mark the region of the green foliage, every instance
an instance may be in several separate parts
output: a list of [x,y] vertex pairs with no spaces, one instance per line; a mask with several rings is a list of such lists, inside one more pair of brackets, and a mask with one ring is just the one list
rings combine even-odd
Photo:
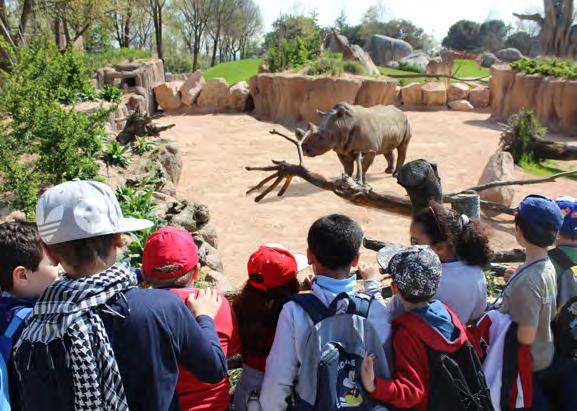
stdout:
[[508,131],[503,134],[502,141],[503,150],[510,152],[516,164],[525,164],[538,163],[540,160],[530,148],[530,142],[534,139],[541,139],[547,130],[540,124],[535,114],[532,110],[524,110],[511,116],[508,123]]
[[123,93],[121,89],[113,85],[106,84],[102,89],[98,91],[98,97],[108,102],[112,102],[117,103],[122,99]]
[[484,273],[487,284],[487,296],[489,300],[494,300],[499,294],[502,288],[502,284],[499,284],[496,273],[490,270],[484,270]]
[[426,35],[423,29],[414,25],[411,21],[402,19],[394,19],[382,24],[382,32],[378,34],[383,34],[387,36],[403,40],[411,44],[416,49],[423,49],[426,41]]
[[102,156],[103,160],[107,165],[112,166],[117,166],[125,168],[129,164],[130,160],[126,154],[128,147],[122,145],[117,141],[112,139],[107,145],[107,147]]
[[164,57],[165,71],[172,73],[189,73],[192,71],[193,61],[193,56],[189,54],[177,53],[172,53]]
[[347,60],[348,61],[343,61],[343,70],[348,73],[358,75],[366,75],[367,71],[365,67],[360,62]]
[[403,61],[398,61],[399,65],[398,68],[399,70],[414,73],[423,73],[423,70],[419,67],[413,64]]
[[503,49],[507,35],[510,30],[510,26],[506,25],[503,21],[494,19],[495,20],[489,20],[482,23],[479,28],[480,42],[480,46],[483,50],[496,51]]
[[323,56],[316,60],[310,63],[306,71],[306,74],[311,75],[323,75],[340,76],[344,71],[343,63],[341,55],[330,53],[323,53]]
[[136,137],[135,141],[132,143],[132,147],[131,148],[133,153],[137,155],[141,155],[154,149],[154,144],[151,143],[147,141],[145,137]]
[[480,47],[481,43],[480,30],[480,25],[475,22],[467,20],[460,20],[451,26],[446,37],[443,39],[442,44],[445,47],[458,50],[465,50],[470,51],[475,50]]
[[28,47],[21,46],[14,56],[14,64],[9,73],[2,71],[2,98],[0,102],[0,113],[8,119],[0,128],[0,174],[2,183],[0,191],[10,207],[20,209],[29,216],[33,216],[36,200],[41,188],[75,178],[91,179],[96,178],[98,171],[96,160],[104,131],[103,123],[109,111],[101,110],[91,115],[80,113],[71,108],[65,109],[58,103],[62,100],[76,100],[92,93],[88,71],[79,52],[72,49],[61,51],[52,43],[45,38],[38,38]]
[[552,76],[570,79],[577,79],[577,63],[569,60],[553,59],[533,59],[525,57],[515,62],[511,63],[511,68],[519,70],[528,74],[542,74],[548,76]]
[[118,49],[111,49],[100,52],[88,53],[85,56],[85,60],[87,67],[91,70],[107,66],[113,66],[121,63],[127,61],[131,62],[137,60],[146,60],[151,59],[151,51],[147,50],[141,50],[125,48]]
[[247,59],[219,64],[203,71],[203,75],[206,80],[219,77],[224,78],[228,84],[234,84],[240,81],[247,81],[258,72],[258,66],[263,62],[259,59]]

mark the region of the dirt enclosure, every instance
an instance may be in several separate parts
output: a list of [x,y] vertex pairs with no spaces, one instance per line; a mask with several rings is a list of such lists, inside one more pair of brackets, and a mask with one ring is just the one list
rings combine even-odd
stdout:
[[[289,130],[276,124],[260,122],[249,115],[233,115],[174,116],[163,118],[162,122],[176,123],[175,127],[165,133],[163,137],[178,142],[183,156],[184,168],[178,189],[180,196],[202,202],[208,205],[219,236],[219,249],[223,258],[225,272],[235,285],[241,285],[246,277],[246,262],[249,255],[260,243],[279,242],[298,252],[306,251],[306,236],[309,225],[318,217],[332,213],[341,213],[349,215],[361,224],[367,236],[390,242],[408,242],[409,219],[387,212],[355,206],[329,192],[321,190],[300,179],[295,179],[283,198],[271,196],[257,204],[244,192],[267,174],[244,171],[245,165],[269,165],[271,159],[297,161],[296,147],[277,136],[269,135],[268,131],[274,128],[290,134]],[[496,124],[488,121],[489,114],[443,111],[409,111],[408,115],[413,129],[413,138],[409,147],[408,160],[425,158],[437,161],[445,193],[476,185],[488,158],[498,148],[499,132]],[[376,191],[387,191],[405,194],[403,190],[390,175],[384,175],[385,158],[377,158],[368,174],[368,182]],[[503,216],[493,220],[486,220],[493,228],[492,242],[495,249],[514,247],[512,217]],[[577,182],[563,179],[553,183],[519,187],[517,200],[533,191],[552,196],[575,193],[577,189]],[[335,154],[331,152],[323,156],[304,160],[307,167],[326,176],[337,177],[343,171]],[[363,250],[363,261],[374,262],[374,252]],[[523,170],[516,170],[516,178],[531,178]]]

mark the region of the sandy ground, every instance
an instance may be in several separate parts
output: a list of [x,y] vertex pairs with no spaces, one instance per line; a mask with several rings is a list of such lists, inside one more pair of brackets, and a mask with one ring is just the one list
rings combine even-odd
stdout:
[[[367,236],[390,242],[408,242],[409,219],[387,212],[355,206],[329,192],[321,190],[299,179],[293,182],[284,197],[271,196],[257,204],[251,195],[245,195],[246,190],[264,177],[266,173],[244,171],[246,165],[269,165],[271,159],[297,161],[296,151],[293,145],[277,136],[269,135],[268,131],[273,128],[292,133],[281,126],[259,121],[249,115],[202,115],[164,117],[161,123],[172,122],[177,126],[163,134],[163,138],[176,141],[181,149],[185,168],[178,188],[179,196],[207,204],[211,212],[211,221],[216,227],[226,274],[237,287],[246,279],[246,261],[251,252],[264,242],[279,242],[298,252],[306,251],[306,234],[311,223],[320,216],[332,213],[342,213],[350,216],[361,224]],[[413,130],[413,138],[409,147],[408,160],[425,158],[437,161],[445,193],[476,185],[488,158],[497,150],[499,135],[497,125],[489,121],[486,113],[412,111],[408,113]],[[368,181],[377,191],[389,191],[404,194],[403,190],[391,176],[384,174],[385,160],[380,156],[368,172]],[[575,193],[577,189],[577,182],[564,179],[553,183],[519,187],[517,200],[533,191],[552,196]],[[509,248],[515,245],[512,233],[511,217],[502,217],[495,220],[485,220],[493,227],[492,240],[495,249]],[[331,152],[321,157],[306,160],[307,167],[326,176],[337,177],[343,171],[335,154]],[[363,250],[362,257],[364,261],[374,262],[374,252]],[[531,177],[521,170],[516,170],[516,177]]]

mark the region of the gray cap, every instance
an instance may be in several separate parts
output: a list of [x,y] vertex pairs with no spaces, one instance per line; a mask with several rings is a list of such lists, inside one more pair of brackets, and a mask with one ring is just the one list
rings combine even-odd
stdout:
[[403,295],[417,298],[428,297],[432,297],[436,292],[440,282],[442,270],[442,265],[436,253],[428,246],[411,246],[402,250],[393,256],[389,263],[388,271],[399,290]]
[[132,218],[124,218],[118,201],[113,191],[108,185],[99,182],[74,180],[60,184],[47,190],[39,199],[36,210],[36,221],[42,241],[49,245],[110,234],[138,231],[152,227],[153,223],[147,220]]

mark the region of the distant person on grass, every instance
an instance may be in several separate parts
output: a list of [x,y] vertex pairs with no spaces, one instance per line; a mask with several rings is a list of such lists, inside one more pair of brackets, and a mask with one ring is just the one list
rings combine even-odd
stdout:
[[152,225],[150,221],[124,218],[114,192],[105,184],[77,180],[58,185],[46,191],[40,198],[36,209],[37,223],[46,253],[54,263],[61,263],[66,275],[46,289],[36,304],[30,318],[14,350],[15,367],[20,379],[21,409],[26,410],[66,411],[73,410],[168,410],[177,405],[175,395],[179,364],[183,365],[198,378],[209,383],[217,383],[226,376],[226,359],[219,343],[212,319],[220,307],[220,296],[210,291],[188,299],[189,311],[178,296],[162,290],[136,288],[136,276],[126,264],[116,263],[117,250],[122,244],[121,233],[145,229]]
[[35,223],[22,221],[7,222],[0,225],[0,288],[4,293],[0,298],[0,348],[3,362],[7,366],[5,375],[2,375],[2,385],[8,382],[4,380],[5,376],[9,379],[9,398],[0,398],[0,409],[18,409],[18,399],[17,378],[11,357],[12,348],[18,339],[24,327],[24,322],[32,310],[38,298],[48,286],[58,279],[59,267],[45,253]]
[[[148,239],[144,247],[142,266],[142,272],[144,280],[155,288],[177,294],[185,304],[190,295],[196,296],[201,291],[193,286],[199,275],[198,249],[190,233],[180,227],[164,227],[153,233]],[[230,387],[227,376],[215,384],[211,384],[202,382],[183,366],[180,365],[176,391],[181,411],[198,411],[205,410],[224,411],[229,409],[230,397],[229,393]],[[221,294],[222,304],[213,320],[223,352],[227,356],[236,355],[240,350],[240,342],[236,319],[229,303]]]

